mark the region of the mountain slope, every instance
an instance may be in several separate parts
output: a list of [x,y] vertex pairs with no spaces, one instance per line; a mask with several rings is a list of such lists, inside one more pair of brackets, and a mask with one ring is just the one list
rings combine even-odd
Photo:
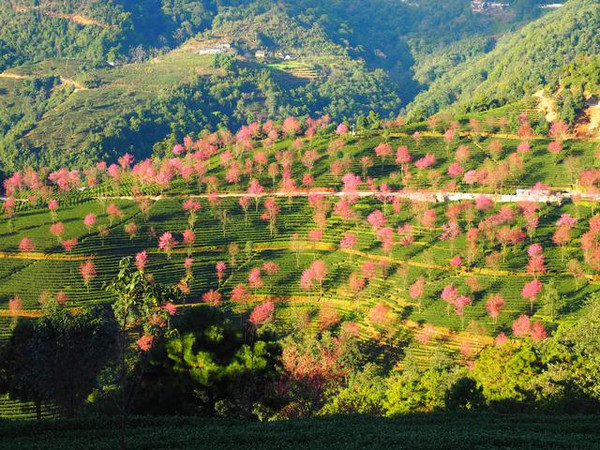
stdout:
[[561,9],[549,14],[518,31],[499,40],[494,50],[458,66],[435,81],[427,91],[420,94],[408,108],[410,119],[423,119],[447,107],[460,111],[480,111],[500,106],[519,99],[549,85],[556,87],[562,72],[566,65],[581,55],[594,55],[600,53],[600,4],[594,0],[571,0]]
[[126,58],[143,58],[149,50],[175,46],[209,25],[216,11],[213,1],[179,0],[175,2],[167,0],[66,0],[59,2],[44,0],[3,0],[0,5],[0,70],[19,64],[35,62],[50,58],[66,57],[113,61]]
[[[107,63],[59,58],[13,68],[0,74],[0,105],[4,106],[0,118],[0,160],[6,172],[27,166],[55,168],[62,165],[87,164],[98,158],[112,158],[126,149],[139,158],[152,155],[154,143],[166,138],[181,139],[185,133],[224,127],[235,129],[245,123],[256,120],[279,119],[288,115],[331,114],[336,120],[368,114],[371,109],[385,116],[396,113],[400,109],[399,88],[381,69],[369,70],[364,62],[350,57],[345,49],[332,42],[320,27],[299,23],[279,8],[269,8],[264,11],[250,11],[239,9],[227,9],[216,18],[214,27],[178,48],[147,61],[113,66]],[[232,46],[223,55],[201,54],[221,42]],[[271,56],[265,59],[255,57],[255,51],[266,48]],[[280,52],[291,53],[294,60],[286,61],[275,55]]]

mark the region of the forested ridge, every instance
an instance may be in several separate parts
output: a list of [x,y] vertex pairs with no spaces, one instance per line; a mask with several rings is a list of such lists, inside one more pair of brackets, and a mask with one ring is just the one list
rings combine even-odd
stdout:
[[[310,0],[200,1],[176,1],[158,0],[130,1],[67,0],[58,2],[24,0],[0,3],[0,63],[5,72],[0,79],[0,156],[5,172],[27,166],[75,164],[116,155],[125,149],[138,156],[151,155],[156,141],[182,139],[182,133],[204,129],[235,128],[254,119],[280,119],[290,115],[330,115],[333,119],[353,122],[372,113],[384,119],[406,114],[409,120],[423,120],[450,107],[458,112],[483,111],[518,102],[543,88],[556,102],[560,118],[572,125],[581,116],[585,100],[595,89],[598,70],[594,57],[597,51],[598,5],[590,0],[571,0],[560,10],[544,15],[538,0],[515,0],[503,15],[472,13],[469,2],[454,0],[442,3],[426,0],[412,3],[378,0],[349,4],[343,1],[322,3]],[[220,39],[232,43],[233,54],[197,58],[195,49]],[[255,58],[255,52],[262,49],[269,55],[265,60]],[[519,61],[529,59],[531,67],[524,72]],[[291,54],[291,62],[277,55]]]

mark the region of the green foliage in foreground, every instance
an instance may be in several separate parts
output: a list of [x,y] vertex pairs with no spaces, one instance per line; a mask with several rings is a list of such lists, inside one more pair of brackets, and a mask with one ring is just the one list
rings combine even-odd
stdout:
[[[475,415],[459,414],[437,414],[426,416],[407,416],[394,419],[378,419],[364,416],[340,417],[267,423],[252,423],[229,420],[212,420],[192,418],[134,418],[128,426],[127,449],[239,449],[244,448],[265,449],[345,449],[356,448],[385,449],[483,448],[488,449],[595,449],[600,435],[599,416],[533,416],[482,414]],[[45,421],[41,423],[23,422],[0,422],[0,432],[4,438],[0,442],[0,449],[30,449],[43,448],[49,450],[71,448],[82,448],[99,450],[116,448],[118,441],[116,419],[83,419],[75,420]]]

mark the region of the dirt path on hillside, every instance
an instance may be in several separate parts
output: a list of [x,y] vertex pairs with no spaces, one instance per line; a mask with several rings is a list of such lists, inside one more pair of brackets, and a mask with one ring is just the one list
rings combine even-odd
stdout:
[[[390,198],[399,197],[404,199],[424,202],[439,203],[468,200],[475,200],[482,195],[498,203],[513,203],[526,201],[540,203],[561,203],[566,200],[575,197],[596,201],[600,201],[600,195],[596,195],[571,192],[564,192],[555,194],[542,191],[538,192],[530,189],[524,189],[522,193],[516,194],[490,194],[475,192],[447,192],[441,191],[433,192],[403,191],[391,192],[384,194]],[[328,190],[315,190],[311,191],[304,191],[284,192],[280,191],[252,194],[240,192],[236,193],[217,193],[215,197],[222,198],[251,198],[251,199],[272,197],[281,198],[306,198],[312,195],[321,195],[325,197],[348,198],[367,198],[380,196],[382,192],[374,191],[360,191],[348,192]],[[131,195],[115,196],[90,196],[89,199],[104,200],[127,200],[134,201],[141,198],[157,201],[169,199],[206,199],[216,194],[163,194],[161,195],[147,195],[135,196]],[[7,200],[4,196],[0,200]]]
[[550,123],[555,122],[558,118],[555,108],[555,104],[551,97],[546,96],[544,90],[540,90],[532,95],[538,100],[538,110],[544,114],[546,121]]
[[10,73],[6,72],[2,72],[4,73],[0,73],[0,78],[15,79],[28,79],[32,77],[24,75]]
[[[89,88],[78,82],[72,79],[67,78],[62,76],[59,76],[62,85],[72,86],[75,88],[74,92],[88,90]],[[8,72],[0,73],[0,78],[15,79],[31,79],[35,77],[29,75],[17,74]]]
[[75,88],[74,92],[87,90],[90,88],[88,88],[82,84],[74,80],[60,76],[61,83],[64,85],[72,86]]
[[71,21],[81,25],[88,26],[98,26],[104,28],[108,28],[111,26],[109,25],[94,19],[78,14],[71,14],[61,13],[48,11],[43,14],[53,18],[59,18]]
[[[110,25],[80,14],[72,14],[49,11],[42,11],[42,14],[48,17],[68,20],[84,26],[98,26],[103,28],[107,28],[111,27]],[[17,5],[12,7],[14,11],[21,14],[36,10],[41,10],[45,9],[50,5],[39,5],[30,7]]]
[[41,260],[50,261],[83,261],[94,258],[94,256],[78,255],[59,254],[31,253],[20,253],[0,252],[0,259],[9,259],[30,260],[43,261]]

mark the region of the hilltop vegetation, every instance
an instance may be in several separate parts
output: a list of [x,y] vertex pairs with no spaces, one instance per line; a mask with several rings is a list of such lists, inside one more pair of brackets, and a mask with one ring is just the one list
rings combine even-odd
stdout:
[[97,61],[145,58],[146,52],[163,48],[172,48],[210,25],[210,21],[216,12],[216,5],[211,1],[182,0],[175,2],[156,0],[130,1],[68,0],[59,2],[26,0],[3,2],[0,6],[0,48],[3,56],[0,70],[26,63],[33,63],[52,58],[75,58]]
[[561,87],[581,89],[587,77],[585,71],[578,76],[572,74],[568,86],[560,86],[559,81],[568,66],[579,58],[598,54],[600,50],[600,40],[597,31],[600,26],[600,6],[596,1],[580,0],[571,0],[558,10],[526,26],[521,30],[500,39],[493,50],[454,67],[433,83],[427,91],[419,95],[408,109],[410,118],[424,119],[443,109],[451,108],[461,112],[483,111],[499,107],[532,95],[540,89],[547,89],[552,95]]

